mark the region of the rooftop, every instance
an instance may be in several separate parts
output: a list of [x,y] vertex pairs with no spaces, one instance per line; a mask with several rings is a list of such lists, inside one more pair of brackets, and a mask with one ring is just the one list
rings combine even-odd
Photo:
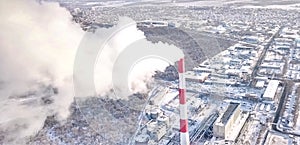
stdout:
[[263,98],[275,99],[274,98],[279,84],[279,81],[277,80],[271,80],[268,85],[263,96]]
[[231,102],[228,107],[226,111],[224,113],[221,119],[221,123],[224,124],[226,124],[227,123],[229,119],[235,111],[239,105],[239,103],[237,103]]

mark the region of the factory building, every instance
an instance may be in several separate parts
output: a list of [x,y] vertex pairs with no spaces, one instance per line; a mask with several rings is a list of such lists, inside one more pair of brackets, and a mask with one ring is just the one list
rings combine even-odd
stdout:
[[260,80],[258,81],[257,82],[255,86],[257,88],[263,88],[265,84],[265,81]]
[[213,129],[214,136],[226,139],[233,125],[237,119],[240,113],[240,105],[239,103],[235,103],[231,102],[227,108],[227,110],[218,118],[214,124]]
[[242,39],[243,41],[248,43],[257,44],[261,42],[262,40],[263,42],[263,38],[255,36],[244,36]]
[[193,68],[193,72],[194,71],[198,73],[210,73],[214,72],[214,70],[209,68],[203,67],[197,67]]
[[193,71],[188,71],[188,73],[187,71],[185,75],[186,81],[194,82],[198,82],[202,83],[207,79],[210,74],[208,73],[203,73],[200,75],[195,74]]
[[164,115],[160,115],[157,119],[158,125],[166,125],[164,126],[170,127],[170,120],[168,116]]
[[234,48],[237,50],[249,50],[253,49],[253,47],[249,47],[241,45],[239,45]]
[[270,81],[263,95],[263,99],[268,100],[274,100],[277,90],[277,89],[279,85],[279,81],[277,80],[270,80]]
[[175,24],[174,23],[170,23],[165,21],[159,21],[147,20],[145,21],[137,22],[138,27],[146,27],[150,28],[157,27],[175,27]]
[[237,85],[237,81],[233,79],[220,79],[213,78],[205,80],[204,84],[206,84],[213,85],[211,84],[221,85],[232,86]]
[[[154,111],[152,110],[148,116],[151,116],[151,120],[141,129],[141,134],[137,135],[135,138],[135,143],[138,144],[151,144],[148,142],[157,142],[161,140],[161,138],[163,138],[167,132],[167,131],[170,127],[170,118],[166,115],[159,111],[160,112],[155,111],[155,108]],[[153,117],[155,118],[152,118]]]
[[149,122],[146,126],[147,126],[147,134],[150,136],[151,140],[158,141],[167,133],[167,128],[166,124],[157,124],[159,123],[155,121],[151,121],[153,122]]

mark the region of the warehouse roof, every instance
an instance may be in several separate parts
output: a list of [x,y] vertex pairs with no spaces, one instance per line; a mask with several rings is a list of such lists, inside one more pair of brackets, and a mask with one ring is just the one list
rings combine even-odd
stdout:
[[230,118],[237,108],[239,104],[240,103],[235,103],[231,102],[228,107],[226,111],[224,113],[221,119],[222,124],[226,124]]

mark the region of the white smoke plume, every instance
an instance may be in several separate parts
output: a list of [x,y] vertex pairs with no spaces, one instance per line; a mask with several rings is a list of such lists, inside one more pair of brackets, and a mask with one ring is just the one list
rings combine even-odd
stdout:
[[142,60],[136,63],[133,67],[128,78],[129,80],[129,86],[132,92],[136,93],[137,92],[144,92],[148,91],[147,84],[144,82],[148,82],[152,81],[152,77],[155,73],[154,70],[162,71],[166,70],[165,69],[169,64],[169,63],[163,60],[156,58],[158,59],[152,58],[147,58],[149,59]]
[[[32,135],[38,131],[42,126],[47,115],[58,113],[59,118],[64,119],[69,115],[69,105],[73,102],[72,85],[72,75],[74,58],[78,44],[79,44],[83,33],[79,25],[75,24],[71,21],[72,17],[67,10],[59,7],[58,3],[46,3],[40,4],[33,0],[16,0],[8,1],[0,0],[0,7],[0,76],[0,124],[1,130],[5,132],[5,144],[24,144],[23,138],[27,136]],[[48,105],[44,105],[38,101],[42,96],[47,95],[43,92],[34,92],[50,84],[58,89],[59,93],[53,96],[54,103]]]
[[[23,144],[26,137],[32,136],[41,129],[47,116],[57,114],[58,118],[63,120],[69,116],[69,107],[74,98],[73,82],[72,82],[74,62],[76,52],[84,33],[81,29],[79,25],[71,21],[72,17],[66,9],[59,7],[58,3],[44,3],[40,4],[33,0],[12,0],[8,1],[0,0],[0,84],[0,135],[3,131],[5,135],[4,143],[9,144]],[[100,84],[96,84],[98,93],[103,93],[111,89],[111,77],[112,65],[116,57],[126,45],[121,44],[127,40],[137,35],[144,37],[142,32],[136,29],[130,29],[126,34],[134,34],[135,35],[118,36],[109,44],[110,49],[105,49],[106,52],[102,53],[104,61],[102,62],[101,73],[95,75],[95,79],[101,79]],[[144,63],[138,70],[134,69],[130,79],[134,80],[131,85],[133,91],[145,90],[145,80],[149,80],[154,71],[157,67],[161,70],[169,64],[162,61],[152,61]],[[46,95],[50,95],[54,102],[47,105],[40,102],[41,98]],[[50,85],[58,89],[55,91],[46,88]],[[104,28],[98,31],[108,32]],[[90,91],[85,96],[93,95]],[[145,66],[152,66],[146,70]],[[140,87],[142,89],[133,89]]]
[[[151,81],[152,76],[156,70],[163,71],[169,64],[173,64],[180,58],[184,56],[181,50],[173,45],[166,44],[161,42],[155,44],[149,41],[145,38],[144,33],[137,28],[137,24],[132,20],[128,18],[121,17],[118,25],[108,30],[100,30],[96,33],[104,35],[110,39],[105,39],[105,44],[99,52],[95,66],[95,73],[94,71],[96,91],[98,94],[102,92],[107,92],[111,87],[112,83],[117,83],[112,81],[112,74],[114,65],[121,68],[127,66],[127,63],[129,63],[131,67],[130,71],[128,75],[123,77],[128,78],[128,83],[120,87],[128,87],[131,93],[141,92],[145,93],[147,90],[147,82]],[[121,56],[119,55],[125,55],[125,60],[119,64],[115,61]],[[138,57],[141,52],[132,50],[142,50],[147,55]],[[119,69],[118,76],[122,76],[123,71]],[[130,63],[130,59],[134,57],[137,59]],[[107,82],[106,87],[101,82]],[[163,57],[169,55],[168,59]],[[114,97],[119,98],[119,95]],[[126,90],[120,89],[125,92]],[[128,52],[125,54],[123,52]],[[112,32],[105,32],[110,31]]]

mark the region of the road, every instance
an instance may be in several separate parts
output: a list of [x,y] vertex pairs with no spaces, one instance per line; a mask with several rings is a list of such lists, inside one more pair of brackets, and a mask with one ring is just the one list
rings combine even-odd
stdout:
[[[253,78],[257,76],[258,76],[258,72],[259,66],[260,66],[262,62],[265,57],[267,51],[270,46],[274,40],[275,38],[276,37],[280,34],[278,33],[282,30],[282,26],[280,29],[279,27],[279,30],[273,35],[272,36],[270,39],[270,40],[264,48],[262,53],[259,58],[253,70],[251,75],[252,77]],[[251,84],[251,86],[254,86],[255,81],[252,81]]]
[[288,95],[288,87],[286,82],[285,81],[283,93],[280,100],[276,113],[275,117],[272,124],[272,129],[279,132],[286,134],[289,134],[300,137],[300,134],[298,134],[290,132],[284,131],[278,128],[279,122],[280,114],[282,110],[282,108],[284,104],[284,102],[286,98]]

